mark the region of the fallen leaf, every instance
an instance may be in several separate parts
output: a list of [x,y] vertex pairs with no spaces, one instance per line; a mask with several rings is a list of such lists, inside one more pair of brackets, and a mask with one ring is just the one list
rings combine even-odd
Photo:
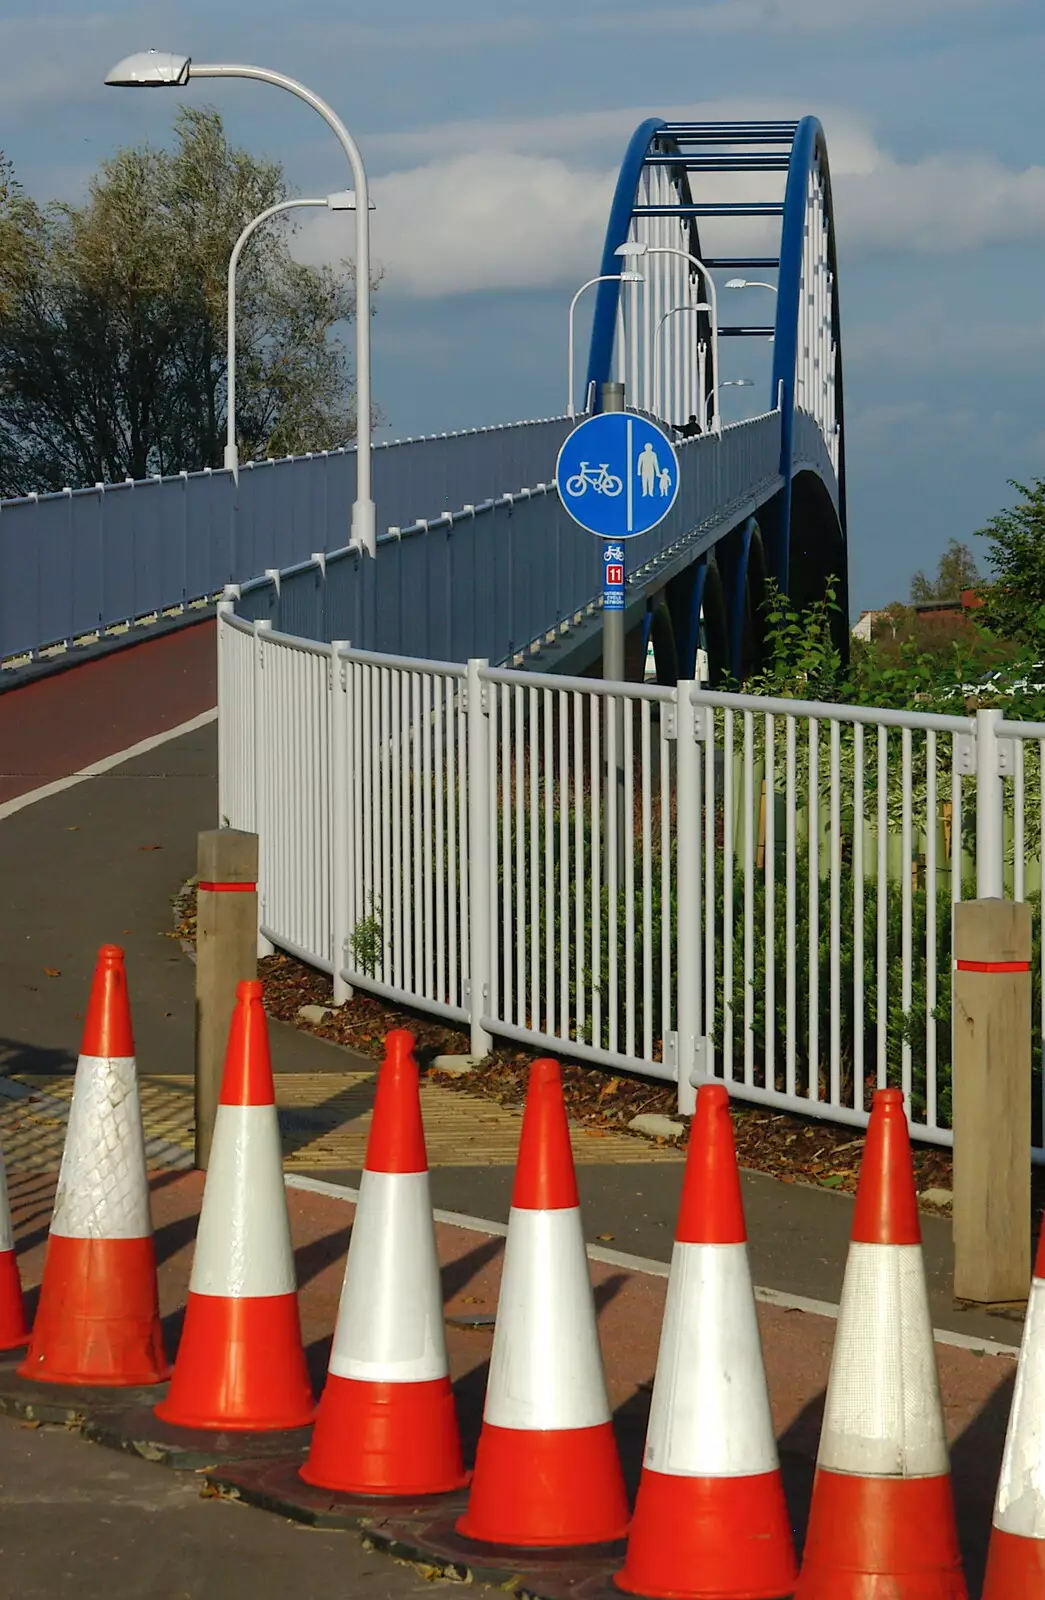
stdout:
[[474,1296],[464,1296],[461,1303],[477,1305],[483,1303],[483,1297],[472,1295]]
[[612,1241],[616,1238],[613,1234],[605,1233],[597,1236],[597,1240],[601,1242],[608,1242]]
[[51,978],[56,978],[61,976],[60,968],[46,967],[43,970],[45,975]]
[[845,1174],[833,1174],[821,1180],[821,1186],[831,1188],[838,1188],[845,1180]]
[[66,827],[66,831],[79,831],[79,825],[71,825]]
[[162,845],[158,844],[149,844],[151,845],[140,846],[138,847],[139,851],[149,852],[150,851],[157,851],[162,849]]

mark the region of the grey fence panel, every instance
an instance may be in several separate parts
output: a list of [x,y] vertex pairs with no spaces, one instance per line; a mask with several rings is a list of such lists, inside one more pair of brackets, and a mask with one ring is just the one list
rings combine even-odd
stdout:
[[[333,559],[325,582],[311,569],[287,578],[283,595],[264,602],[265,614],[277,618],[289,586],[323,587],[321,608],[299,602],[320,636],[348,637],[361,647],[450,659],[478,651],[500,661],[587,604],[598,591],[598,543],[567,518],[553,493],[522,493],[552,482],[557,452],[573,424],[560,419],[378,446],[373,459],[383,582],[356,556]],[[307,563],[314,552],[341,551],[349,539],[356,456],[351,448],[242,467],[238,484],[223,470],[7,503],[0,508],[0,659],[215,594],[227,582],[246,584],[263,573]],[[766,498],[778,482],[779,416],[775,413],[683,445],[681,492],[668,520],[629,545],[628,566],[633,572],[680,540],[719,526],[731,509]],[[799,419],[803,461],[830,476],[827,444]],[[382,536],[388,527],[406,530],[399,544]]]
[[[318,567],[282,575],[279,598],[251,599],[242,616],[271,616],[280,631],[325,639],[346,638],[360,649],[450,661],[480,654],[495,662],[508,660],[596,599],[601,589],[601,542],[570,519],[553,490],[504,496],[379,539],[377,561],[348,554],[328,561],[325,581]],[[776,413],[724,430],[724,434],[688,441],[681,450],[682,483],[673,511],[654,531],[628,541],[628,570],[635,574],[664,552],[684,543],[691,557],[732,522],[769,498],[779,486],[779,417]],[[396,458],[406,469],[397,493],[410,496],[411,463],[424,460],[421,449]],[[526,430],[544,452],[559,423]],[[322,606],[314,599],[318,587],[326,590]],[[466,451],[472,440],[451,441]],[[307,590],[309,601],[296,598],[299,589]],[[415,441],[426,448],[441,441]],[[436,480],[427,467],[430,488]]]

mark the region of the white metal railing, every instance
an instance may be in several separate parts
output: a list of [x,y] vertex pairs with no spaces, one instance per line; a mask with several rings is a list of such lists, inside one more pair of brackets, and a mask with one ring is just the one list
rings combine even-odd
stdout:
[[227,603],[219,608],[220,806],[223,822],[260,833],[261,936],[333,974],[339,1000],[356,985],[465,1024],[478,1054],[494,1035],[678,1083],[684,1107],[697,1080],[715,1073],[742,1097],[845,1123],[865,1124],[873,1089],[888,1082],[904,1089],[915,1134],[934,1143],[950,1143],[951,903],[976,892],[1038,901],[1045,848],[1042,783],[1045,725],[1005,723],[997,711],[951,716],[721,694],[688,683],[662,688],[413,659],[297,640],[236,617]]

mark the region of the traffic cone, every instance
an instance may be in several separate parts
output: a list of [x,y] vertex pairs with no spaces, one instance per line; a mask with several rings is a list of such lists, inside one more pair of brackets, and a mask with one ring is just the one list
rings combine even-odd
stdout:
[[18,1370],[22,1377],[63,1384],[122,1386],[157,1384],[168,1375],[158,1308],[157,1279],[135,1058],[123,950],[103,945],[98,954],[78,1062],[36,1316],[26,1359]]
[[531,1070],[511,1207],[484,1413],[468,1507],[456,1526],[463,1535],[486,1543],[524,1547],[577,1546],[622,1539],[628,1524],[628,1508],[608,1404],[559,1068],[554,1060],[538,1060]]
[[413,1037],[405,1030],[393,1030],[387,1037],[351,1238],[326,1385],[319,1404],[309,1457],[299,1474],[306,1482],[345,1494],[392,1495],[438,1494],[466,1483],[444,1334],[443,1298],[433,1222]]
[[261,982],[238,983],[202,1206],[182,1336],[167,1397],[154,1411],[164,1421],[193,1429],[269,1431],[304,1426],[313,1419],[314,1404],[302,1347],[294,1264],[282,1167],[282,1155]]
[[1041,1421],[1045,1415],[1045,1230],[1039,1240],[996,1499],[982,1600],[1045,1600],[1045,1430]]
[[3,1154],[0,1149],[0,1352],[15,1349],[27,1344],[28,1332],[13,1236]]
[[685,1600],[773,1600],[792,1593],[796,1574],[794,1548],[778,1462],[747,1251],[746,1232],[727,1090],[719,1083],[700,1087],[690,1138],[641,1477],[623,1570],[614,1581],[628,1593]]
[[893,1600],[896,1596],[930,1600],[966,1600],[967,1590],[961,1568],[906,1117],[900,1090],[886,1088],[875,1093],[862,1164],[828,1386],[804,1556],[795,1600]]

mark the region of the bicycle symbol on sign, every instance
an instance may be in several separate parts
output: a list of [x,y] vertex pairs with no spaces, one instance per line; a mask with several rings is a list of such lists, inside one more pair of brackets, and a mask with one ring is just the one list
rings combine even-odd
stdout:
[[581,497],[589,486],[598,494],[614,497],[621,493],[623,486],[622,479],[608,471],[608,464],[604,462],[597,468],[589,466],[587,462],[581,461],[578,473],[568,479],[566,485],[566,493],[572,497]]

